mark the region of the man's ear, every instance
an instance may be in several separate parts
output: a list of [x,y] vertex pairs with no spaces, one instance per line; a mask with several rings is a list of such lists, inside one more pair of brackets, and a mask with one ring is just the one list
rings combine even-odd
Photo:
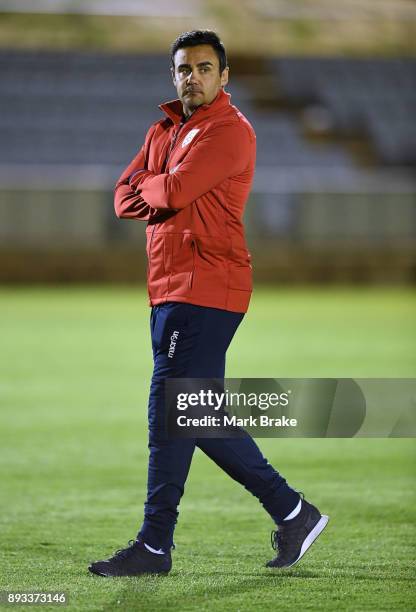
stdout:
[[176,82],[175,71],[173,67],[171,65],[170,69],[172,80],[173,83],[176,88]]
[[229,67],[227,66],[223,71],[221,74],[221,85],[223,88],[226,84],[227,86],[229,75]]

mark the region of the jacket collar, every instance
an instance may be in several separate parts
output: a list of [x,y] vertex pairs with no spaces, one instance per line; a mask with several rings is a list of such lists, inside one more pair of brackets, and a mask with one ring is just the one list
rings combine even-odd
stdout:
[[[231,95],[220,88],[220,89],[215,99],[209,104],[204,104],[198,107],[190,117],[188,121],[192,120],[197,113],[197,117],[203,114],[204,118],[218,113],[222,109],[230,105]],[[176,99],[159,105],[159,108],[172,120],[174,124],[180,124],[183,118],[183,108],[180,100]]]

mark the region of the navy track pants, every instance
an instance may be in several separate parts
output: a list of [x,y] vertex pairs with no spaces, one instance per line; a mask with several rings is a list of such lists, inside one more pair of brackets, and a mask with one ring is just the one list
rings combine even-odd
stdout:
[[[148,491],[144,511],[144,521],[138,537],[154,548],[168,550],[173,544],[173,534],[178,515],[178,508],[196,445],[230,476],[256,497],[277,524],[296,507],[300,495],[288,486],[284,478],[268,463],[251,437],[237,438],[170,439],[165,432],[164,380],[169,377],[196,378],[224,378],[226,351],[244,315],[224,310],[176,302],[169,302],[151,308],[151,331],[154,366],[148,406],[149,439]],[[171,339],[173,332],[177,332],[175,346],[172,354]]]

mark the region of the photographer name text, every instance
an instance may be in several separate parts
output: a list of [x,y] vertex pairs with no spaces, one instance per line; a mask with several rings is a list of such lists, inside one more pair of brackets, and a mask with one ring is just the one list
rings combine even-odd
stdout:
[[243,417],[239,417],[232,415],[212,416],[205,415],[199,418],[186,417],[185,415],[180,415],[177,419],[177,425],[180,427],[297,427],[297,419],[284,416],[277,418],[273,418],[266,415]]

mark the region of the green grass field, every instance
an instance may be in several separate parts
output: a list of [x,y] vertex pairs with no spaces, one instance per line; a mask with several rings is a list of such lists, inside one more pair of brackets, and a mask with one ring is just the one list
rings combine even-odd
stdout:
[[[195,454],[175,536],[174,567],[169,577],[105,579],[88,574],[88,562],[108,556],[134,536],[141,522],[146,475],[146,403],[151,363],[145,290],[116,288],[3,289],[0,293],[1,359],[0,377],[1,426],[1,590],[67,591],[70,610],[219,611],[318,610],[414,610],[415,443],[411,439],[258,440],[269,461],[332,518],[326,531],[299,565],[287,571],[266,570],[264,563],[273,555],[268,541],[272,523],[257,501],[200,453]],[[297,289],[273,290],[259,289],[229,352],[227,376],[290,377],[323,376],[368,377],[411,377],[415,375],[416,299],[411,291],[396,289]]]

